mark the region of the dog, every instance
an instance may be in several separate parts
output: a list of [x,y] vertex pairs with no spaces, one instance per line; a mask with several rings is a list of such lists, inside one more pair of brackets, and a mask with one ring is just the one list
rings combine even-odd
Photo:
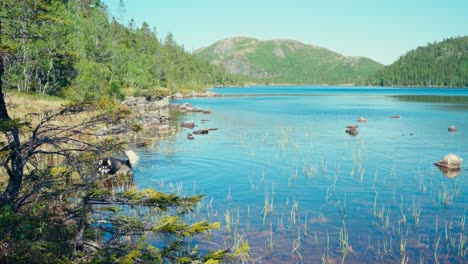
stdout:
[[124,152],[128,160],[124,160],[110,157],[111,158],[103,158],[99,160],[98,165],[98,170],[101,174],[118,175],[124,175],[133,178],[133,166],[138,162],[138,157],[135,152],[129,150]]

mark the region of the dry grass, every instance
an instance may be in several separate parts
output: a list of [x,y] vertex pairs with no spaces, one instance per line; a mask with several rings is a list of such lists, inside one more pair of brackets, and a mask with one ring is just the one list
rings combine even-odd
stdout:
[[11,118],[21,118],[25,116],[30,113],[39,113],[50,110],[58,108],[63,105],[67,103],[67,101],[58,97],[49,96],[45,95],[35,95],[16,92],[17,91],[8,91],[5,96],[5,99],[9,113]]

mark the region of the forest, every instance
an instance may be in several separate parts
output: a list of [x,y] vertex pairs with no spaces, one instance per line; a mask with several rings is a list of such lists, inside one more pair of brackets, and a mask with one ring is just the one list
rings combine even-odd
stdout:
[[468,36],[453,38],[447,39],[438,43],[430,43],[426,46],[417,48],[400,57],[397,61],[390,65],[385,67],[369,78],[367,85],[394,86],[400,87],[402,86],[425,87],[468,87]]
[[[177,90],[186,91],[198,90],[206,87],[238,84],[240,80],[236,77],[227,73],[221,68],[200,60],[185,51],[183,47],[178,45],[173,35],[169,32],[162,41],[158,37],[155,28],[151,28],[147,23],[136,26],[132,19],[128,25],[123,25],[114,17],[110,18],[105,4],[97,0],[1,0],[2,6],[0,15],[2,19],[1,38],[2,52],[9,55],[9,59],[4,59],[5,71],[3,77],[3,87],[20,91],[56,95],[77,101],[95,100],[107,93],[122,95],[121,89],[130,87],[138,93],[169,95]],[[125,7],[122,0],[119,7],[122,17]]]

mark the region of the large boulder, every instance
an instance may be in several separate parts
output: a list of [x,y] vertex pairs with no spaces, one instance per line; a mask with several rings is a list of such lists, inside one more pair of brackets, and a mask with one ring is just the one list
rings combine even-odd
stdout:
[[458,156],[454,154],[450,153],[445,156],[439,161],[433,164],[439,167],[450,169],[459,169],[461,168],[463,159],[462,159]]

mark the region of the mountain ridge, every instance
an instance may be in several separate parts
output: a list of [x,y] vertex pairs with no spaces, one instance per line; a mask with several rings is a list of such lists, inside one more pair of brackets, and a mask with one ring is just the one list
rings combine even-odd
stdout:
[[297,40],[283,39],[261,40],[248,37],[236,36],[220,40],[207,47],[197,49],[194,54],[216,65],[223,65],[228,72],[243,75],[252,78],[275,83],[312,84],[343,84],[362,83],[372,74],[378,71],[383,65],[369,58],[353,56],[345,56],[320,46],[309,44],[305,44]]

